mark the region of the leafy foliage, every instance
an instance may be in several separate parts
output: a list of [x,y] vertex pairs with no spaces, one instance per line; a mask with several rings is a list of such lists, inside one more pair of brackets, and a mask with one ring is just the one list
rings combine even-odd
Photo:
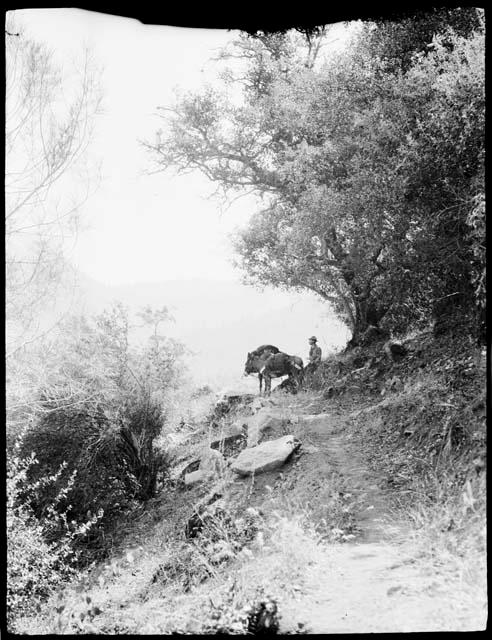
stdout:
[[[405,71],[412,65],[414,56],[426,52],[434,37],[446,32],[449,27],[460,36],[469,37],[473,31],[480,26],[480,16],[476,9],[471,7],[453,8],[429,8],[427,10],[399,12],[399,20],[395,14],[394,19],[379,20],[366,25],[362,33],[363,47],[369,49],[372,55],[383,58],[389,70],[395,71],[399,69]],[[452,49],[452,41],[448,41],[447,46]]]
[[[33,454],[25,459],[20,456],[21,444],[19,440],[7,460],[7,621],[11,630],[15,630],[15,620],[20,616],[34,613],[40,602],[58,588],[64,579],[71,577],[75,574],[75,566],[78,554],[74,549],[74,541],[86,537],[89,531],[97,522],[101,514],[87,518],[77,525],[68,521],[67,510],[58,508],[73,488],[73,476],[64,484],[59,482],[64,466],[51,476],[44,476],[34,483],[28,480],[29,472],[39,463]],[[40,517],[36,517],[26,500],[26,495],[34,496],[48,487],[52,488],[56,483],[60,486]],[[58,532],[56,541],[46,540],[46,532],[56,528]]]
[[[401,334],[414,323],[428,323],[430,313],[438,319],[449,313],[449,304],[465,317],[478,291],[482,273],[477,242],[483,246],[480,224],[471,233],[469,217],[483,191],[484,123],[484,30],[479,10],[436,10],[394,23],[368,25],[353,48],[324,58],[319,52],[326,31],[301,35],[297,32],[240,37],[222,58],[239,58],[243,64],[224,73],[224,91],[208,87],[200,94],[180,95],[167,116],[168,136],[156,144],[146,143],[160,168],[176,167],[178,171],[200,170],[226,195],[236,192],[258,194],[266,203],[236,240],[237,261],[253,283],[312,290],[328,301],[352,329],[354,345],[371,324]],[[227,90],[238,85],[243,89],[243,101],[227,100]],[[445,298],[445,307],[435,303]]]
[[65,307],[64,298],[73,286],[73,273],[63,255],[66,239],[75,235],[78,225],[80,205],[86,201],[97,178],[98,168],[91,166],[88,148],[92,139],[96,119],[101,111],[100,71],[95,65],[88,51],[81,52],[80,58],[72,68],[58,64],[55,57],[46,45],[33,39],[17,18],[14,11],[9,11],[6,18],[6,31],[16,34],[6,37],[6,142],[5,168],[6,336],[7,358],[11,358],[25,344],[40,338],[47,326],[41,320],[47,308]]
[[[54,494],[72,473],[77,473],[70,495],[62,501],[61,506],[75,522],[83,521],[87,513],[105,512],[91,534],[90,546],[100,546],[106,533],[115,527],[116,520],[131,511],[137,503],[154,496],[158,476],[166,467],[166,457],[153,443],[165,423],[164,394],[177,385],[177,361],[183,348],[154,332],[149,345],[137,348],[129,345],[129,313],[119,304],[91,322],[84,318],[70,319],[62,335],[60,368],[53,368],[40,393],[37,418],[25,434],[22,449],[24,454],[36,453],[39,463],[30,475],[33,480],[50,474],[63,463],[67,467],[49,491],[47,487],[30,501],[34,512],[40,519],[53,502]],[[148,308],[144,314],[159,324],[168,312],[161,312],[155,318]],[[56,539],[59,531],[45,531],[50,538]]]

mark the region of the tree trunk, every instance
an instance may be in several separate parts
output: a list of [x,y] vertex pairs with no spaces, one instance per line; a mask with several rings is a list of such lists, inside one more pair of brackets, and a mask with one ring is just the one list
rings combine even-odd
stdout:
[[380,329],[379,324],[387,311],[378,307],[366,297],[361,298],[360,296],[354,300],[355,313],[354,324],[351,340],[347,344],[347,349],[350,349],[361,344],[366,333],[370,328],[374,330],[371,334],[373,339],[377,336],[381,336],[385,333]]

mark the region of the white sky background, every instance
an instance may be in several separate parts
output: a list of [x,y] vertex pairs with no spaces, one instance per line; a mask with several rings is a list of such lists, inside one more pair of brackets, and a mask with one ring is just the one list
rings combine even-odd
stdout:
[[[241,198],[222,214],[218,200],[206,198],[217,187],[197,172],[178,177],[172,172],[147,175],[154,168],[152,158],[138,142],[143,139],[153,140],[162,123],[158,116],[158,107],[173,104],[175,86],[181,91],[199,91],[205,82],[215,82],[220,67],[210,59],[239,33],[223,30],[191,29],[142,24],[136,20],[76,9],[27,9],[11,12],[30,39],[47,44],[53,54],[55,63],[67,70],[82,60],[84,47],[88,47],[96,65],[102,69],[103,114],[97,117],[95,133],[88,150],[89,164],[102,163],[102,178],[94,193],[80,209],[81,229],[76,239],[67,243],[66,258],[82,273],[105,285],[137,285],[175,280],[241,281],[242,273],[232,266],[233,251],[229,237],[234,228],[245,223],[258,205],[252,197]],[[267,313],[283,305],[298,305],[307,311],[292,324],[284,315],[278,319],[284,327],[281,342],[286,351],[304,355],[308,348],[306,336],[316,332],[325,351],[344,346],[349,336],[347,328],[331,314],[326,304],[313,294],[268,290],[260,304]],[[235,336],[227,360],[219,364],[225,379],[234,373],[247,350],[268,340],[260,330],[255,337],[241,334],[253,325],[245,318],[238,336],[211,301],[204,313],[210,315],[210,321]],[[186,343],[198,353],[193,370],[208,366],[208,339],[220,343],[220,336],[203,335],[197,323],[195,334],[186,336]],[[334,25],[330,37],[334,48],[344,45],[356,24],[347,30],[342,24]],[[74,177],[66,189],[77,191]]]
[[[82,47],[88,44],[97,64],[103,67],[104,114],[98,118],[95,138],[90,147],[91,156],[102,161],[102,181],[96,192],[80,210],[84,228],[67,257],[81,271],[103,283],[114,284],[194,278],[239,280],[241,274],[231,266],[232,250],[227,236],[236,225],[244,223],[253,211],[254,201],[246,197],[238,201],[222,216],[218,202],[206,198],[214,186],[198,173],[177,178],[171,174],[144,175],[151,167],[151,158],[139,144],[138,139],[153,139],[160,123],[156,115],[158,106],[172,103],[174,86],[187,90],[197,90],[206,81],[213,81],[218,67],[210,59],[238,33],[224,30],[190,29],[142,24],[136,20],[76,9],[28,9],[14,12],[30,36],[48,44],[61,64],[81,57]],[[335,37],[344,40],[342,25],[337,25]]]
[[198,89],[205,79],[213,79],[213,74],[201,70],[214,66],[206,63],[216,49],[226,44],[233,34],[224,31],[196,30],[144,25],[135,20],[75,9],[35,9],[15,12],[30,36],[47,43],[62,64],[81,57],[82,47],[88,45],[96,61],[103,69],[103,115],[98,117],[95,138],[89,147],[92,158],[102,160],[102,180],[96,192],[80,210],[84,228],[68,257],[80,270],[97,280],[109,284],[201,277],[216,279],[236,279],[227,258],[231,253],[227,246],[226,232],[231,230],[241,213],[250,213],[244,203],[227,216],[220,217],[217,203],[204,199],[212,187],[199,175],[176,178],[170,174],[144,175],[151,167],[151,158],[139,144],[138,139],[148,138],[152,140],[159,125],[156,106],[172,103],[174,85],[189,89]]

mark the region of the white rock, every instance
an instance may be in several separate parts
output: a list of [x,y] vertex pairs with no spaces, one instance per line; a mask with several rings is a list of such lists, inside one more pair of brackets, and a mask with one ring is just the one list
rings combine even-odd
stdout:
[[222,454],[218,450],[214,449],[207,448],[204,452],[201,458],[200,465],[199,469],[203,471],[205,474],[214,475],[218,475],[222,472],[226,465],[225,460]]
[[184,475],[184,481],[185,485],[190,486],[208,478],[202,469],[199,469],[195,471]]
[[232,469],[240,475],[245,476],[260,473],[274,469],[283,465],[287,459],[298,446],[293,435],[287,435],[277,439],[264,442],[254,447],[244,449],[232,464]]
[[233,425],[221,431],[214,436],[214,440],[210,441],[210,448],[219,450],[223,447],[241,441],[245,436],[245,431],[243,428],[243,423],[237,420]]
[[246,423],[248,427],[248,442],[247,446],[250,447],[257,445],[260,440],[262,435],[269,429],[282,426],[284,419],[269,408],[263,408],[252,416],[246,418]]
[[200,466],[196,471],[185,474],[184,479],[184,483],[188,486],[204,481],[215,481],[221,477],[226,467],[226,462],[223,456],[219,451],[207,448],[203,453],[200,459]]

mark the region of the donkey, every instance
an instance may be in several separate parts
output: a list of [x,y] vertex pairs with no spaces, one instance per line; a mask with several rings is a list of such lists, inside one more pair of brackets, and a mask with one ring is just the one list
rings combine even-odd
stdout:
[[252,373],[257,372],[259,377],[260,391],[260,396],[262,392],[262,381],[265,380],[265,395],[270,395],[271,391],[271,379],[275,377],[280,377],[286,375],[294,381],[295,388],[301,387],[303,379],[303,362],[301,358],[297,356],[291,356],[282,352],[271,353],[268,349],[272,345],[263,346],[248,354],[247,360],[245,366],[245,375]]
[[263,375],[260,371],[268,358],[272,355],[280,352],[279,348],[273,345],[267,345],[262,345],[253,351],[248,353],[246,362],[244,375],[248,375],[252,373],[258,373],[259,385],[259,392],[261,396],[262,391]]

